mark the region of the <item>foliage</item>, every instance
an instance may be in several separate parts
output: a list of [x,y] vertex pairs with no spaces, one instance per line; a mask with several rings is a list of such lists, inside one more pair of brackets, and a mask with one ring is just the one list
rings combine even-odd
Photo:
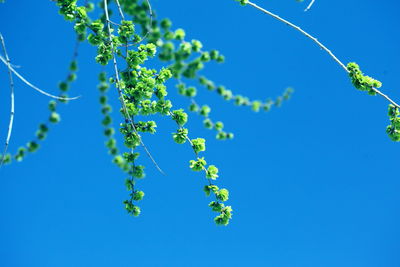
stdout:
[[[217,213],[214,222],[219,225],[227,225],[232,217],[232,208],[224,204],[229,198],[229,191],[224,188],[220,189],[215,183],[219,178],[219,169],[214,165],[207,163],[204,156],[199,154],[206,152],[206,140],[200,137],[194,138],[189,137],[189,129],[185,127],[188,121],[188,114],[184,108],[175,109],[173,102],[168,96],[167,80],[174,80],[179,94],[190,100],[188,110],[203,117],[203,124],[206,129],[215,130],[217,140],[228,140],[233,138],[234,134],[226,131],[222,121],[214,121],[210,116],[211,106],[198,104],[196,100],[197,89],[193,84],[215,92],[227,101],[233,101],[235,105],[250,107],[254,112],[269,111],[273,106],[280,107],[283,101],[289,100],[293,92],[293,88],[288,88],[274,100],[270,98],[265,101],[251,100],[247,97],[236,94],[222,85],[217,85],[211,80],[199,73],[210,62],[223,63],[225,58],[218,50],[203,50],[203,44],[198,40],[187,40],[186,33],[182,28],[173,29],[170,19],[157,19],[148,1],[130,0],[98,0],[97,11],[94,3],[86,1],[86,5],[79,5],[77,0],[54,0],[59,8],[59,12],[67,21],[71,22],[76,33],[77,41],[67,77],[59,84],[60,98],[49,101],[49,119],[39,125],[35,138],[22,147],[13,155],[5,154],[1,162],[11,163],[13,157],[16,161],[22,161],[27,154],[37,151],[49,132],[50,125],[60,122],[61,117],[57,110],[58,105],[67,102],[67,93],[71,85],[77,78],[78,65],[77,54],[79,43],[87,41],[98,50],[94,61],[103,66],[112,65],[115,71],[111,74],[100,72],[98,79],[99,100],[103,117],[102,122],[106,139],[105,145],[112,158],[112,162],[124,172],[125,185],[129,195],[123,204],[127,212],[134,216],[140,215],[141,210],[137,203],[144,199],[145,193],[138,188],[137,181],[145,177],[145,166],[139,164],[138,159],[140,155],[137,148],[141,147],[157,168],[161,171],[142,140],[143,134],[156,134],[157,123],[147,117],[157,114],[170,119],[178,126],[171,138],[178,144],[189,144],[194,152],[194,158],[188,162],[189,168],[196,172],[203,172],[206,183],[203,189],[207,197],[213,195],[215,199],[208,204],[211,210]],[[363,74],[356,63],[349,63],[345,69],[348,73],[355,88],[367,92],[371,95],[384,95],[377,89],[381,87],[380,82]],[[118,148],[111,114],[113,109],[106,94],[112,86],[117,89],[121,104],[118,110],[121,116],[119,130],[123,138],[123,152]],[[391,123],[387,128],[388,135],[394,141],[400,141],[400,115],[399,106],[387,97],[390,103],[388,115]],[[335,59],[342,67],[344,66],[329,50],[313,37],[295,25],[262,8],[247,0],[234,0],[243,6],[252,6],[291,26],[315,42]],[[163,63],[164,67],[158,70],[146,67],[147,62],[156,58]],[[111,21],[112,13],[118,13],[118,22]]]

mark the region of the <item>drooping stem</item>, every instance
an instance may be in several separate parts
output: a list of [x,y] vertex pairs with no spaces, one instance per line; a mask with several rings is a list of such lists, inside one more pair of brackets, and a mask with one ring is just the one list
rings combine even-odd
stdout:
[[49,96],[47,97],[53,98],[58,100],[67,101],[74,100],[80,98],[80,96],[69,98],[56,96],[51,94],[44,91],[32,84],[28,81],[12,67],[10,66],[12,65],[7,64],[7,60],[0,55],[0,59],[4,64],[8,66],[9,70],[13,72],[17,77],[27,85],[33,89],[44,95]]
[[11,68],[10,60],[7,53],[4,39],[1,33],[0,34],[0,38],[2,46],[2,48],[6,58],[9,77],[10,87],[10,99],[11,105],[10,116],[7,135],[4,149],[2,155],[0,163],[0,168],[1,168],[4,162],[6,154],[10,140],[13,126],[14,114],[15,107],[14,94],[14,83]]
[[301,33],[314,42],[322,49],[326,52],[347,72],[348,72],[347,68],[344,63],[343,63],[324,45],[316,38],[311,35],[296,25],[265,9],[249,1],[248,4],[253,7],[276,19],[293,28]]
[[160,173],[165,174],[154,159],[144,143],[141,138],[139,134],[131,117],[129,116],[121,88],[120,89],[121,82],[120,84],[119,72],[116,58],[114,50],[114,46],[112,38],[110,22],[108,11],[108,9],[107,0],[104,0],[104,9],[106,17],[106,22],[107,26],[108,36],[112,52],[113,58],[113,63],[116,81],[116,87],[118,91],[119,97],[124,114],[125,119],[128,121],[135,133],[138,137],[141,145],[150,159],[158,170]]
[[[199,159],[198,153],[194,150],[194,145],[191,139],[186,135],[185,138],[188,142],[192,148],[193,151],[195,155],[197,160]],[[203,171],[207,174],[208,171],[207,170],[204,166],[201,166]],[[210,179],[207,179],[209,183],[209,185],[213,185],[213,184]],[[173,118],[173,116],[174,116],[172,112],[169,112],[170,117]],[[184,128],[177,123],[177,124],[179,128],[180,129],[184,129]]]
[[[298,31],[305,36],[310,39],[314,42],[323,50],[330,55],[333,60],[342,68],[344,69],[346,73],[349,73],[349,71],[343,62],[338,59],[331,51],[316,38],[311,35],[307,32],[302,29],[298,26],[285,19],[284,19],[277,15],[261,7],[250,1],[246,2],[251,6],[276,19],[281,22],[293,28]],[[400,105],[398,104],[394,101],[388,96],[376,88],[372,88],[372,90],[383,97],[398,108],[400,108]]]

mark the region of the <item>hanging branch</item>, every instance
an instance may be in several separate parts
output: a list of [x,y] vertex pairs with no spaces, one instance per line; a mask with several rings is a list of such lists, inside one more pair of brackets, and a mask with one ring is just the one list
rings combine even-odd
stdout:
[[119,0],[117,0],[115,1],[118,8],[119,13],[123,21],[124,19],[125,21],[125,17],[120,5]]
[[123,110],[125,118],[129,123],[134,131],[138,136],[140,141],[141,146],[143,147],[145,151],[148,156],[160,173],[165,174],[161,168],[159,166],[151,154],[142,140],[142,139],[137,131],[136,127],[133,122],[129,115],[123,96],[122,91],[120,87],[121,83],[120,82],[119,73],[116,59],[114,50],[114,46],[112,38],[110,22],[109,23],[109,18],[107,0],[104,0],[104,9],[106,17],[106,21],[108,33],[108,36],[111,48],[113,59],[113,63],[116,81],[116,87],[118,91],[119,97]]
[[11,136],[13,125],[15,104],[14,101],[14,83],[12,75],[10,60],[7,53],[4,39],[1,33],[0,34],[0,38],[2,46],[3,51],[6,58],[7,66],[9,75],[10,87],[10,99],[11,105],[10,116],[7,135],[5,145],[1,159],[0,164],[0,168],[2,167],[8,147]]
[[8,66],[9,70],[11,71],[21,80],[27,85],[33,89],[44,95],[49,96],[47,97],[53,98],[58,100],[67,101],[74,100],[80,98],[80,96],[69,98],[61,97],[53,95],[44,91],[32,84],[28,81],[20,74],[14,69],[9,65],[7,64],[7,60],[5,59],[0,55],[0,59],[4,64]]
[[[335,62],[347,72],[345,73],[351,74],[350,70],[346,67],[346,65],[342,62],[324,45],[316,38],[311,35],[302,29],[298,26],[290,22],[271,12],[255,4],[250,1],[244,0],[239,1],[244,5],[247,4],[259,10],[268,15],[289,26],[300,32],[302,34],[313,41],[314,42],[323,50],[330,55]],[[383,93],[375,87],[371,87],[370,89],[376,93],[380,95],[390,102],[392,104],[398,108],[400,108],[400,105],[393,101],[390,97]]]

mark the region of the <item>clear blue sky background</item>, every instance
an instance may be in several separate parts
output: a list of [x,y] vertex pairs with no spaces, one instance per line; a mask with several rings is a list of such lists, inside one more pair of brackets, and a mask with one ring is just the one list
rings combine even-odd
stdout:
[[[384,131],[388,123],[387,104],[382,98],[369,96],[354,89],[342,69],[308,39],[284,25],[249,7],[242,8],[232,0],[217,1],[151,0],[159,16],[172,18],[175,27],[185,27],[189,38],[202,39],[206,49],[219,48],[227,58],[224,65],[210,64],[203,73],[238,93],[254,98],[277,97],[288,85],[297,89],[292,99],[281,108],[268,113],[255,114],[246,108],[239,108],[225,102],[214,93],[202,89],[197,100],[201,103],[208,103],[213,107],[212,118],[224,120],[227,129],[236,133],[233,141],[219,142],[213,139],[214,133],[202,128],[200,116],[190,114],[191,137],[206,137],[208,148],[205,157],[220,168],[221,177],[218,184],[230,189],[234,216],[228,227],[216,227],[212,220],[214,215],[207,206],[210,200],[201,190],[205,182],[203,175],[189,171],[188,161],[194,157],[189,146],[174,144],[170,134],[177,127],[167,118],[159,118],[158,135],[143,137],[154,156],[168,175],[163,176],[157,172],[145,156],[140,159],[147,167],[147,177],[138,184],[147,194],[142,204],[142,215],[138,218],[129,217],[121,205],[127,194],[123,183],[125,176],[112,164],[104,146],[96,85],[99,68],[94,62],[95,49],[86,44],[81,49],[79,78],[70,93],[84,97],[60,108],[63,122],[52,128],[48,138],[38,153],[29,156],[23,163],[6,166],[0,170],[0,267],[158,266],[163,267],[194,266],[349,267],[400,267],[400,209],[399,144],[391,142]],[[311,11],[303,13],[306,3],[300,4],[293,0],[258,0],[257,3],[290,19],[317,36],[345,62],[357,61],[366,73],[382,80],[384,91],[400,101],[399,1],[327,1],[317,0]],[[65,77],[74,42],[73,27],[59,16],[55,4],[50,1],[9,0],[0,6],[0,30],[6,39],[10,57],[15,64],[21,65],[19,71],[35,84],[57,94],[57,83]],[[10,152],[31,139],[38,124],[47,117],[47,100],[17,80],[15,125],[10,147]],[[4,141],[8,120],[9,100],[6,68],[2,65],[0,69],[0,138]],[[187,107],[187,100],[178,96],[172,85],[169,90],[176,107]],[[116,97],[115,90],[109,95]]]

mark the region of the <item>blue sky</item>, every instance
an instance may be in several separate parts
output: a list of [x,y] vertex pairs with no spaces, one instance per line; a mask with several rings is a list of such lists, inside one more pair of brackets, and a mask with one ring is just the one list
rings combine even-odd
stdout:
[[[207,137],[206,159],[220,168],[219,184],[230,190],[234,216],[228,227],[216,227],[212,221],[213,214],[207,206],[209,200],[202,191],[205,181],[202,175],[189,171],[188,161],[194,157],[189,146],[174,144],[170,134],[177,127],[168,118],[157,118],[159,132],[154,136],[144,136],[144,140],[167,175],[159,174],[144,155],[141,160],[147,167],[147,177],[138,184],[146,193],[140,217],[134,218],[127,215],[121,204],[127,195],[123,182],[126,177],[111,162],[104,145],[96,85],[99,68],[94,61],[95,49],[86,44],[81,47],[79,78],[71,90],[72,95],[82,95],[81,99],[60,107],[62,123],[53,127],[41,149],[21,163],[3,167],[0,172],[0,266],[8,267],[133,266],[222,266],[323,267],[395,267],[400,265],[399,152],[400,144],[391,142],[384,131],[388,123],[386,102],[382,98],[369,96],[354,89],[342,69],[308,39],[284,25],[249,7],[241,7],[232,0],[218,1],[153,0],[152,4],[159,16],[172,18],[175,27],[184,27],[188,38],[201,39],[206,49],[218,48],[227,58],[223,65],[210,64],[202,73],[238,93],[254,98],[276,97],[289,85],[297,90],[290,101],[268,113],[254,113],[246,108],[233,106],[211,92],[200,90],[198,102],[211,104],[213,118],[224,121],[226,129],[235,132],[235,140],[222,142],[213,139],[214,133],[202,128],[200,116],[189,114],[191,137]],[[365,73],[382,81],[384,92],[399,100],[400,52],[399,5],[397,1],[317,1],[309,13],[302,12],[307,4],[294,1],[260,0],[258,4],[302,26],[335,52],[343,62],[357,61]],[[11,61],[22,67],[18,70],[31,82],[52,93],[57,93],[57,83],[65,77],[74,42],[73,27],[59,16],[55,4],[50,1],[9,0],[0,6],[0,32],[5,36]],[[47,118],[47,99],[16,80],[16,111],[14,129],[9,150],[13,151],[31,139],[38,124]],[[0,66],[0,138],[4,141],[8,120],[8,83],[6,67]],[[176,89],[171,85],[169,91],[175,107],[187,107],[188,101],[176,94]],[[117,97],[114,90],[109,96]]]

